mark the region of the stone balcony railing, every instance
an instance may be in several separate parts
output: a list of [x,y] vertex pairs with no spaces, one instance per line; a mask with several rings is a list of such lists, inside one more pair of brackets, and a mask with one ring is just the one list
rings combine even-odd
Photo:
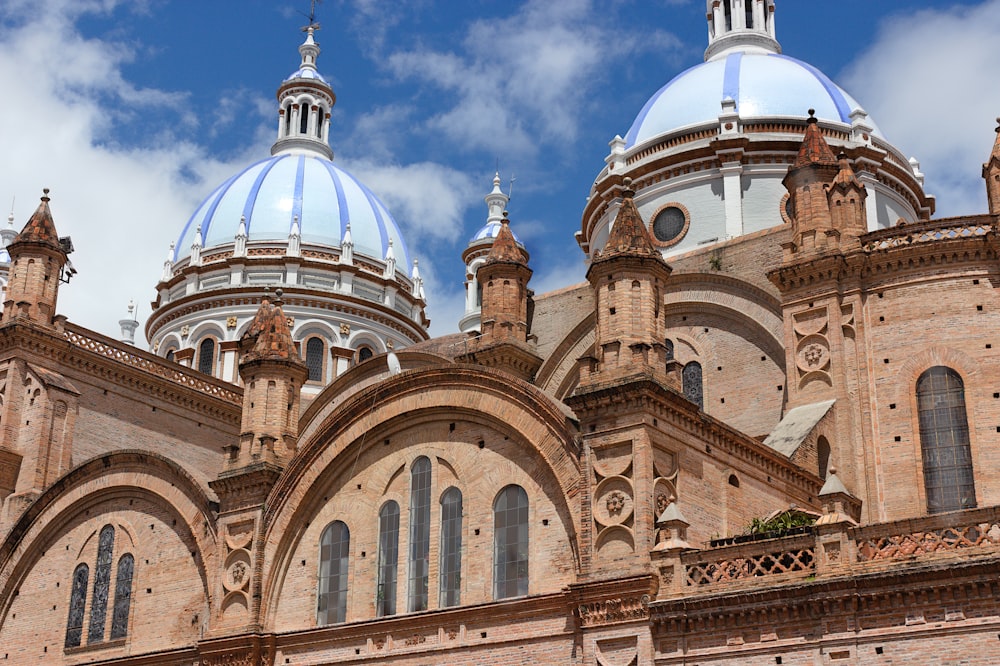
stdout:
[[859,574],[898,567],[905,562],[909,565],[955,556],[972,557],[1000,552],[1000,507],[989,507],[859,527],[848,521],[820,523],[812,528],[812,533],[699,550],[676,548],[653,550],[653,563],[662,577],[658,598],[663,599],[707,593],[722,593],[749,587],[772,586],[790,582]]
[[900,225],[871,232],[861,237],[862,246],[867,253],[902,246],[936,241],[983,236],[997,231],[997,217],[990,215],[978,215],[962,217],[941,219]]

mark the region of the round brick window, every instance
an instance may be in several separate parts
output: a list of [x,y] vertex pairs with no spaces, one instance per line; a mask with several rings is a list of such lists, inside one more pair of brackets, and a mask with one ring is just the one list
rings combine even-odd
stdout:
[[679,204],[667,204],[657,212],[650,224],[650,230],[656,244],[662,247],[673,245],[678,242],[686,233],[689,221],[686,209]]

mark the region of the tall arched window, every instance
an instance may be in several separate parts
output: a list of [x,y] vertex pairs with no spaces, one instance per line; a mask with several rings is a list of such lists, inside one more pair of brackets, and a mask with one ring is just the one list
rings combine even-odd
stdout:
[[429,551],[430,541],[430,509],[431,465],[428,458],[420,457],[415,460],[411,468],[410,519],[410,548],[409,567],[408,612],[426,610],[428,606]]
[[674,343],[671,339],[667,338],[665,341],[665,354],[666,360],[673,360],[675,351]]
[[388,501],[383,506],[379,514],[378,581],[376,595],[376,616],[381,617],[396,614],[397,574],[400,511],[398,503],[394,501]]
[[318,337],[311,337],[306,344],[306,364],[308,371],[308,381],[322,381],[323,376],[324,354],[324,344],[322,339]]
[[439,579],[440,583],[439,600],[440,608],[460,605],[462,536],[462,494],[459,489],[452,487],[445,491],[441,497],[441,531],[439,557]]
[[65,643],[66,648],[77,647],[81,645],[88,579],[89,579],[89,567],[81,562],[75,569],[73,574]]
[[831,451],[830,445],[825,436],[820,436],[817,441],[817,450],[818,476],[822,479],[826,480],[829,470]]
[[115,534],[114,528],[110,525],[105,525],[99,533],[97,560],[94,579],[88,635],[88,644],[103,642],[106,623],[106,617],[110,584],[112,558]]
[[529,569],[528,498],[524,489],[516,485],[510,485],[501,490],[494,503],[494,598],[500,599],[528,594]]
[[134,564],[134,557],[130,554],[125,554],[119,559],[115,587],[115,596],[113,609],[111,633],[110,638],[113,640],[126,637],[128,628],[128,621],[130,609],[131,593]]
[[341,521],[335,521],[324,529],[321,537],[320,548],[319,586],[317,605],[317,624],[324,625],[344,622],[346,618],[350,540],[349,528]]
[[308,122],[310,114],[310,107],[307,103],[303,103],[300,107],[300,128],[299,130],[300,134],[307,134],[308,128]]
[[215,341],[211,338],[206,338],[199,344],[198,365],[198,370],[205,374],[213,375],[215,348]]
[[964,383],[956,371],[943,366],[936,366],[927,370],[918,378],[916,391],[918,407],[919,430],[928,513],[933,513],[977,507],[967,416],[964,397]]
[[697,405],[699,409],[703,409],[703,393],[702,370],[701,365],[697,362],[692,361],[688,363],[683,367],[682,374],[682,382],[683,392],[686,398]]

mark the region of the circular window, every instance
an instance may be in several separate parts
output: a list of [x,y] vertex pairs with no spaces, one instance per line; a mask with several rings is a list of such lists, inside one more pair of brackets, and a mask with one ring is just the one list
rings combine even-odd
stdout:
[[679,204],[673,203],[667,205],[660,209],[653,219],[650,225],[653,238],[658,245],[667,246],[677,243],[685,234],[688,224],[688,215],[686,209]]

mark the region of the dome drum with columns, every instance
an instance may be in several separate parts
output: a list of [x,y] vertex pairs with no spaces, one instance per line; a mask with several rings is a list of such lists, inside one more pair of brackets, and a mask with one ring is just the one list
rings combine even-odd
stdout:
[[250,165],[215,189],[191,216],[168,253],[152,313],[146,325],[146,336],[156,353],[237,384],[237,340],[254,317],[263,289],[281,288],[292,335],[311,368],[306,390],[317,391],[356,361],[428,339],[423,286],[416,259],[412,261],[398,225],[378,198],[352,175],[332,163],[333,152],[327,144],[330,110],[337,96],[315,67],[319,47],[314,40],[314,25],[299,49],[302,59],[300,67],[278,89],[278,132],[270,157]]
[[[784,188],[781,182],[803,138],[810,108],[814,110],[821,132],[836,152],[845,151],[869,192],[868,230],[894,226],[897,222],[930,219],[935,201],[923,192],[923,176],[915,159],[908,159],[885,139],[878,127],[855,100],[815,67],[783,55],[775,38],[773,0],[708,0],[709,45],[704,62],[676,76],[648,100],[624,138],[617,136],[610,142],[610,153],[590,192],[577,241],[588,257],[605,243],[620,203],[621,179],[631,176],[636,190],[635,203],[666,256],[774,226],[775,220],[786,218]],[[652,227],[659,214],[684,216],[684,225],[665,225],[659,234]]]

